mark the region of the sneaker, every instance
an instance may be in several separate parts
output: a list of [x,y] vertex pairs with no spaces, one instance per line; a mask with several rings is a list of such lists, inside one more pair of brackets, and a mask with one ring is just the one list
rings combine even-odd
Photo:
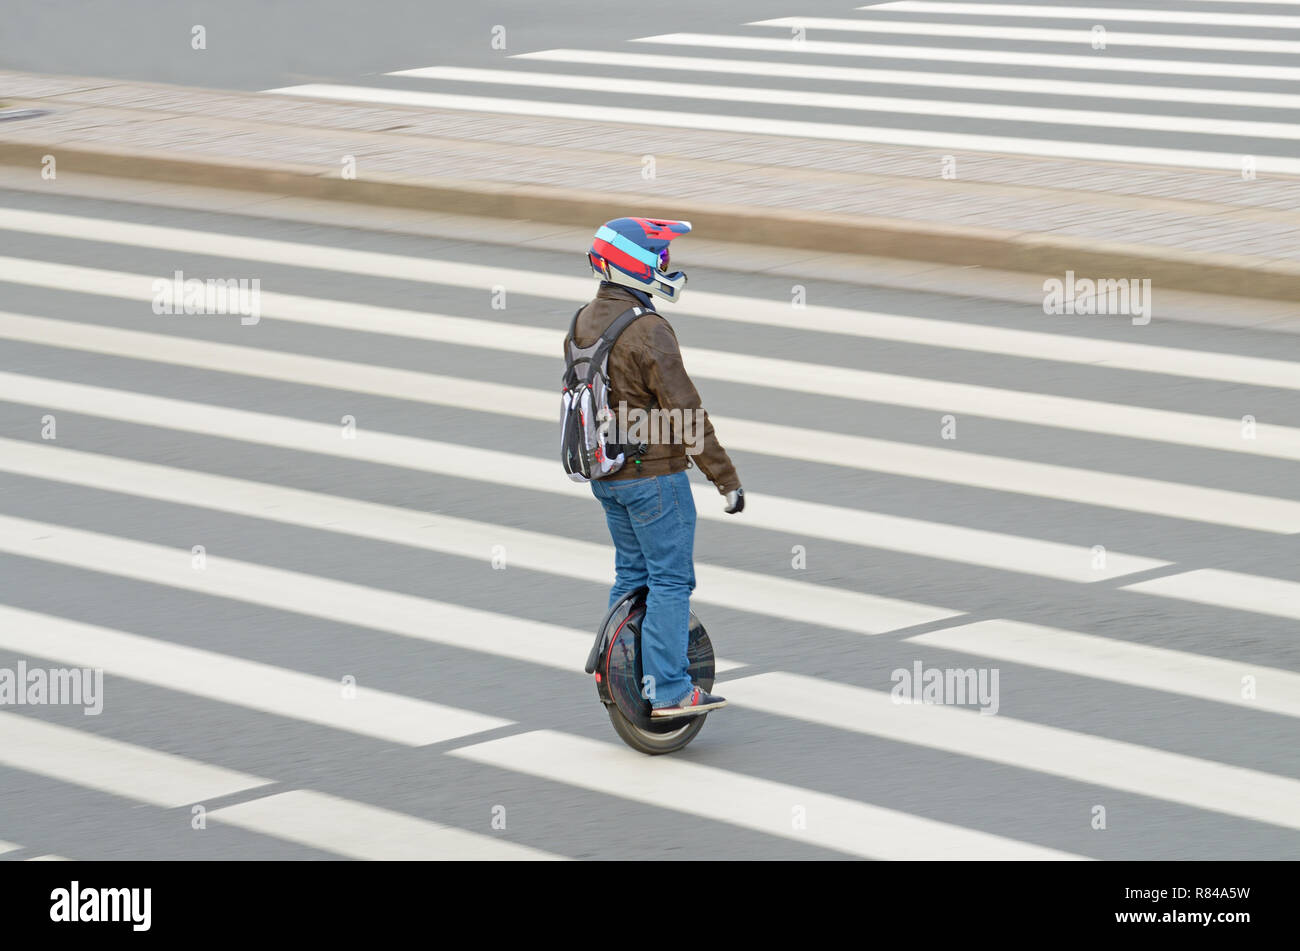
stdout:
[[690,694],[673,706],[652,709],[651,714],[652,719],[693,716],[709,712],[725,706],[727,702],[723,697],[712,695],[705,692],[698,686],[694,686]]

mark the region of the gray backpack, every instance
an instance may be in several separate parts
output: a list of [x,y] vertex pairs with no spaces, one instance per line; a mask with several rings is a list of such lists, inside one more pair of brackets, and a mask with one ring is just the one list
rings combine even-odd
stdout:
[[592,345],[584,348],[576,346],[575,337],[577,321],[582,308],[575,314],[565,341],[564,349],[566,364],[561,410],[561,456],[565,471],[574,482],[584,482],[606,478],[621,469],[627,457],[645,453],[645,444],[621,444],[613,434],[614,414],[609,404],[608,356],[616,340],[629,325],[644,314],[655,312],[649,308],[634,306],[617,317]]

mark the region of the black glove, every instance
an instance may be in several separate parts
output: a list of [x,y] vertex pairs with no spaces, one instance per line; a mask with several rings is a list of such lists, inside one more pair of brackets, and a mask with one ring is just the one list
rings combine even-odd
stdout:
[[726,503],[725,512],[728,514],[735,514],[744,510],[745,500],[743,488],[739,487],[738,488],[726,494]]

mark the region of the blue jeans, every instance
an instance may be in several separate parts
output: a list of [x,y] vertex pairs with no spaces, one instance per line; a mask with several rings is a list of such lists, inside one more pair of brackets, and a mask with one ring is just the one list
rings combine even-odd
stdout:
[[642,689],[654,707],[671,706],[686,698],[693,686],[688,671],[689,597],[694,588],[693,547],[696,511],[688,477],[684,471],[676,474],[614,481],[592,481],[593,495],[601,501],[616,550],[616,579],[610,593],[609,606],[629,592],[648,584],[646,616],[642,626],[642,674],[649,679]]

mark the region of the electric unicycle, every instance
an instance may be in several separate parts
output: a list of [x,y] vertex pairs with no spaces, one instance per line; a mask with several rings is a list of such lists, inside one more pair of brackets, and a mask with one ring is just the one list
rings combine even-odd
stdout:
[[[595,675],[599,699],[604,704],[615,731],[632,748],[650,755],[674,752],[686,746],[702,729],[707,714],[656,720],[650,717],[651,703],[643,695],[643,673],[641,659],[641,624],[645,614],[646,586],[626,595],[612,606],[600,628],[585,667],[586,672]],[[713,688],[715,672],[714,652],[706,631],[693,611],[690,616],[688,648],[689,673],[693,682],[707,692]]]

